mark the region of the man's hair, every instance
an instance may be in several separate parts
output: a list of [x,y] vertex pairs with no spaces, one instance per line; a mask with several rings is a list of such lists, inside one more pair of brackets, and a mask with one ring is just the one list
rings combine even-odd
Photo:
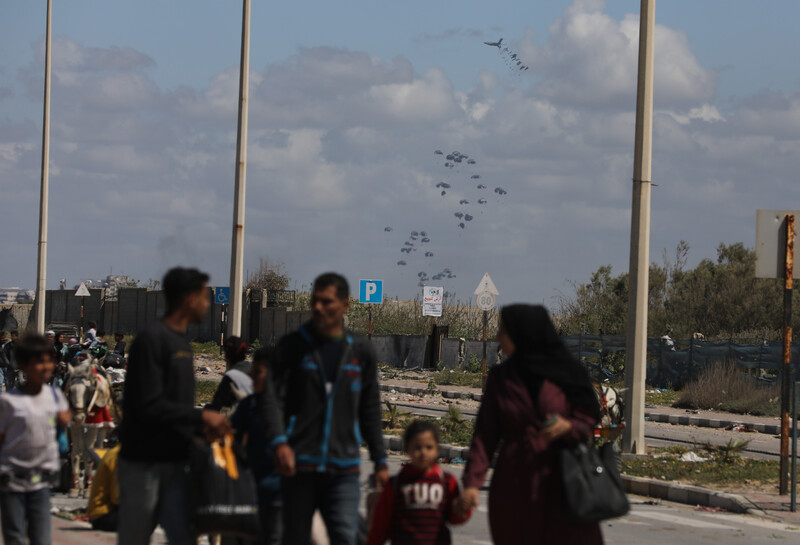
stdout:
[[254,353],[252,358],[253,364],[260,363],[262,362],[268,364],[272,362],[274,351],[273,347],[262,347]]
[[233,362],[238,362],[245,359],[246,357],[248,346],[246,342],[241,337],[235,336],[230,336],[223,344],[223,350],[226,358]]
[[346,279],[340,274],[333,272],[328,272],[320,275],[315,279],[313,286],[313,291],[324,289],[330,286],[334,286],[336,290],[336,294],[339,299],[348,299],[350,294],[349,289],[349,285]]
[[120,331],[118,331],[114,333],[115,338],[116,337],[119,336],[124,337],[124,333]]
[[440,433],[439,428],[435,423],[425,420],[419,419],[415,419],[406,429],[403,436],[403,442],[404,448],[408,448],[411,441],[417,436],[428,431],[432,433],[437,444],[438,445],[440,441]]
[[97,329],[97,323],[94,321],[89,321],[88,324],[90,329],[93,328]]
[[189,268],[175,267],[167,272],[164,277],[162,284],[167,307],[167,314],[169,314],[177,309],[187,296],[196,292],[200,291],[209,280],[209,276],[195,268]]
[[17,362],[21,365],[25,365],[34,359],[44,356],[51,356],[53,348],[51,343],[44,335],[33,334],[24,336],[14,345],[14,349]]

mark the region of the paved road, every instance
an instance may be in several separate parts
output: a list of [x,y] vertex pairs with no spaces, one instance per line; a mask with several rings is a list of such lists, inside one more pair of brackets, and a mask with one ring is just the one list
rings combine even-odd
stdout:
[[[728,543],[732,541],[748,545],[771,544],[778,540],[789,539],[797,543],[800,538],[800,529],[748,515],[699,511],[690,506],[667,502],[654,502],[649,498],[630,496],[633,511],[625,517],[602,523],[602,530],[606,543],[617,545],[640,545],[645,542],[649,545],[695,545]],[[466,525],[452,527],[453,542],[460,545],[489,545],[491,541],[487,517],[488,491],[483,489],[480,496],[480,504],[478,510]],[[396,472],[403,460],[400,456],[392,456],[389,463],[392,472]],[[447,471],[460,476],[463,469],[462,465],[444,465]]]
[[[786,539],[796,543],[800,538],[800,528],[765,520],[748,515],[699,511],[692,507],[668,502],[655,502],[645,497],[631,496],[632,510],[628,516],[601,524],[606,543],[617,545],[639,545],[643,543],[650,545],[699,545],[735,542],[749,545],[770,544]],[[116,543],[116,534],[93,532],[87,523],[67,521],[53,517],[53,544],[58,545],[112,545]],[[489,545],[491,541],[487,515],[488,491],[482,490],[480,498],[480,506],[469,522],[465,525],[453,527],[453,542],[461,545]],[[396,472],[403,461],[402,456],[392,455],[389,460],[390,470]],[[76,500],[68,500],[59,495],[54,498],[54,504],[78,506],[80,502]],[[372,464],[367,462],[362,465],[362,482],[365,488]],[[446,470],[460,477],[463,465],[445,465]],[[163,544],[167,541],[158,529],[151,543]]]

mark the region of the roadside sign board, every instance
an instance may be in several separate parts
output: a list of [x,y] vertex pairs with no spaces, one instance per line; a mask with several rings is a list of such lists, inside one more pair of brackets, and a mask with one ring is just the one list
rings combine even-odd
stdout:
[[489,311],[495,308],[496,303],[496,299],[495,295],[489,292],[485,292],[478,294],[476,299],[477,305],[480,309],[485,311]]
[[230,287],[215,287],[214,292],[214,300],[215,304],[229,304],[230,300]]
[[383,300],[383,280],[365,280],[363,279],[359,281],[359,303],[380,304]]
[[[755,277],[760,278],[783,278],[785,265],[785,243],[786,239],[785,216],[790,215],[795,215],[795,237],[797,237],[797,226],[800,222],[800,211],[784,210],[757,210],[756,243],[756,266]],[[793,266],[793,278],[800,278],[800,267]]]
[[444,290],[443,287],[425,286],[423,289],[423,316],[433,316],[438,317],[442,315],[443,297]]
[[88,297],[91,295],[87,287],[83,281],[75,293],[75,296],[80,297]]
[[499,295],[498,291],[488,272],[484,274],[484,275],[474,293],[474,295],[479,295],[483,293],[490,293],[493,295]]

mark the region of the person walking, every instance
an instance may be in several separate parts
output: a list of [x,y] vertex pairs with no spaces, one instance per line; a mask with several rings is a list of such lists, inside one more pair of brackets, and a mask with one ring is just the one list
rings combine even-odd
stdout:
[[388,540],[394,545],[448,545],[452,543],[449,524],[462,524],[470,518],[471,512],[463,512],[458,505],[459,487],[456,478],[438,465],[440,433],[437,425],[425,420],[417,419],[410,424],[405,431],[403,439],[404,448],[410,461],[402,467],[398,475],[390,479],[378,498],[374,510],[366,545],[382,545]]
[[4,330],[0,330],[0,391],[4,392],[9,390],[6,386],[7,382],[7,374],[9,371],[10,360],[4,346],[10,341],[7,337],[7,332]]
[[253,381],[250,374],[252,364],[246,360],[248,349],[247,343],[241,338],[237,336],[232,336],[223,343],[223,348],[227,369],[212,399],[204,408],[216,410],[228,415],[233,412],[240,401],[253,393]]
[[604,543],[598,523],[569,523],[564,516],[557,451],[564,445],[590,439],[593,425],[599,421],[599,408],[588,373],[570,354],[558,335],[546,310],[543,306],[515,304],[502,308],[497,338],[507,359],[490,371],[475,425],[475,429],[462,479],[464,487],[460,502],[463,510],[477,507],[480,488],[498,445],[502,443],[491,481],[489,497],[489,522],[493,542],[497,545],[528,544],[595,545]]
[[59,450],[56,438],[56,425],[65,426],[72,420],[68,402],[60,390],[47,385],[55,366],[52,354],[52,345],[43,335],[28,335],[17,341],[15,348],[17,362],[27,379],[23,385],[0,397],[0,510],[3,540],[6,545],[47,545],[51,544],[50,487],[58,481],[60,467]]
[[250,372],[253,393],[242,400],[231,417],[231,422],[236,432],[237,441],[245,445],[248,459],[256,481],[259,507],[259,516],[261,524],[261,539],[257,542],[263,545],[279,545],[281,541],[282,525],[281,477],[275,466],[272,448],[265,433],[261,405],[269,365],[272,359],[273,349],[266,347],[255,352]]
[[304,545],[309,543],[313,512],[319,508],[325,523],[332,545],[355,545],[358,527],[360,444],[363,436],[374,464],[376,485],[381,488],[389,478],[382,435],[380,403],[375,354],[369,341],[346,330],[343,319],[349,307],[349,287],[345,278],[335,273],[324,273],[314,281],[311,300],[312,320],[281,339],[276,347],[263,405],[264,419],[275,450],[277,468],[284,477],[283,483],[284,545]]
[[4,381],[6,391],[9,391],[17,385],[18,381],[18,369],[15,350],[15,346],[19,339],[19,335],[18,331],[14,330],[10,332],[10,339],[2,346],[7,364]]
[[192,348],[186,333],[188,325],[202,321],[210,306],[207,284],[209,276],[197,270],[177,267],[167,272],[162,283],[167,309],[165,317],[137,335],[131,346],[123,400],[123,420],[120,432],[121,447],[118,468],[120,503],[119,512],[118,541],[119,545],[146,545],[157,524],[161,524],[171,545],[187,545],[196,543],[190,528],[188,466],[191,443],[194,437],[204,431],[209,438],[218,438],[231,431],[228,419],[217,411],[195,408],[195,383]]

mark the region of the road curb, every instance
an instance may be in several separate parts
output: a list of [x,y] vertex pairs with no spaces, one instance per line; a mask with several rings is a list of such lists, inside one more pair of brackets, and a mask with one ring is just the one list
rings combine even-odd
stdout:
[[758,432],[766,434],[776,435],[780,435],[780,426],[775,424],[769,424],[748,422],[743,420],[719,419],[670,414],[645,411],[645,418],[652,422],[666,423],[678,425],[682,425],[709,428],[724,428],[738,425],[742,425],[751,427]]
[[[379,386],[381,391],[387,392],[402,393],[421,396],[432,393],[431,391],[425,388],[402,386],[398,386],[387,384],[380,384]],[[482,400],[482,393],[464,392],[460,391],[439,389],[437,388],[437,392],[447,399],[472,399],[479,402]]]
[[676,503],[726,509],[726,511],[752,515],[780,522],[786,522],[781,519],[770,515],[755,506],[749,499],[741,495],[717,491],[712,489],[642,477],[622,475],[623,485],[626,493],[662,499]]
[[[466,460],[469,450],[468,448],[455,446],[453,445],[441,444],[439,448],[440,450],[440,457],[450,459],[459,458]],[[398,436],[383,435],[385,447],[393,451],[403,452],[404,451],[402,438]]]

